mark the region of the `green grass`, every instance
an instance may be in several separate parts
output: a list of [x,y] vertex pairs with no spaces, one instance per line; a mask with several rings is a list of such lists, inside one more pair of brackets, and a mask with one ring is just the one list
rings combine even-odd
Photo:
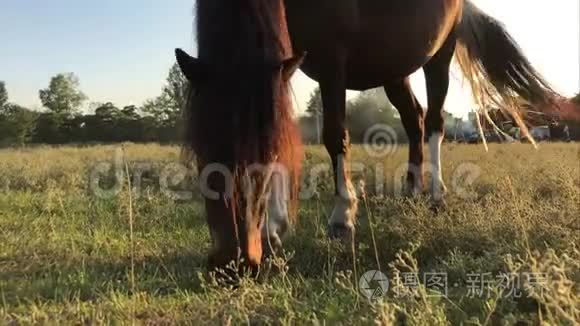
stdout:
[[[90,170],[99,162],[112,162],[118,150],[115,146],[42,148],[0,151],[0,324],[289,324],[449,324],[481,325],[486,324],[572,324],[580,322],[580,206],[580,147],[575,144],[543,144],[537,152],[529,145],[492,145],[487,154],[481,146],[445,144],[443,156],[444,176],[451,190],[447,197],[447,209],[436,214],[431,210],[428,198],[409,199],[391,194],[400,178],[394,174],[407,161],[404,147],[385,159],[370,158],[360,146],[353,149],[353,160],[366,163],[354,178],[366,180],[366,200],[361,201],[354,252],[326,238],[326,219],[332,208],[330,173],[324,173],[315,197],[300,203],[299,222],[285,244],[285,257],[273,263],[278,267],[262,274],[260,281],[244,280],[235,290],[218,285],[205,274],[204,265],[210,238],[198,194],[191,200],[171,200],[156,187],[167,164],[178,160],[178,148],[153,145],[126,145],[123,159],[132,175],[137,174],[138,163],[152,162],[152,170],[144,174],[139,196],[124,187],[118,196],[102,200],[89,191]],[[491,283],[488,296],[470,296],[469,273],[544,273],[548,280],[540,283],[542,294],[524,288],[522,298],[502,296],[499,287]],[[411,290],[396,285],[397,276],[434,272],[446,272],[450,283],[447,297],[438,296],[423,285]],[[381,300],[369,300],[359,293],[358,281],[363,272],[380,268],[391,280],[390,292]],[[327,162],[327,153],[320,147],[309,148],[306,166]],[[466,166],[479,174],[472,183],[460,170]],[[377,196],[376,184],[385,181],[385,197]],[[384,171],[384,180],[374,176],[377,163]],[[172,189],[188,188],[182,184],[171,184]]]

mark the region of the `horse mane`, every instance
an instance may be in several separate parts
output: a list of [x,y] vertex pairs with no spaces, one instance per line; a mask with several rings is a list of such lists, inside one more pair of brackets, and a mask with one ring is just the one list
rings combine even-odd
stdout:
[[214,61],[223,64],[238,64],[244,60],[253,59],[247,56],[255,56],[253,60],[266,59],[279,56],[286,57],[292,54],[290,42],[285,20],[284,6],[282,0],[198,0],[196,5],[195,26],[200,59]]
[[[254,164],[267,165],[273,163],[283,167],[289,178],[291,200],[297,198],[300,165],[302,154],[298,130],[294,122],[288,81],[283,79],[281,69],[275,74],[280,64],[292,54],[286,23],[283,0],[198,0],[196,8],[196,36],[198,43],[198,57],[208,68],[212,87],[198,93],[195,84],[190,92],[185,111],[185,153],[193,153],[200,167],[217,162],[225,164],[234,177],[235,191],[239,194],[250,166]],[[264,209],[260,194],[254,199],[257,203],[254,214],[259,214]],[[258,188],[265,188],[269,178],[253,179]],[[234,215],[248,213],[234,210]],[[232,205],[240,200],[233,198]]]

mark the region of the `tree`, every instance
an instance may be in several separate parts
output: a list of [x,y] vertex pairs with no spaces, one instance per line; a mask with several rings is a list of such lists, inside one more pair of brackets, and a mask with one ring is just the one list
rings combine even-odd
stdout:
[[352,142],[357,143],[366,141],[367,132],[374,126],[380,124],[384,124],[394,129],[398,138],[390,141],[406,142],[407,138],[400,120],[396,115],[396,111],[381,89],[374,89],[360,93],[354,100],[347,102],[347,116],[350,136]]
[[51,80],[48,88],[39,91],[39,96],[42,103],[50,112],[60,115],[70,116],[76,113],[80,107],[87,98],[83,92],[79,89],[80,84],[78,78],[72,73],[68,73],[66,74],[59,74],[51,78]]
[[323,113],[323,105],[322,100],[321,91],[320,87],[316,87],[314,91],[311,94],[308,102],[306,111],[307,117],[300,124],[303,131],[303,136],[307,142],[313,137],[304,134],[306,126],[311,126],[314,133],[314,141],[319,144],[321,143],[321,132],[322,126],[321,117]]
[[133,120],[139,120],[140,118],[140,116],[138,112],[138,108],[136,106],[132,105],[128,106],[125,106],[121,111],[123,118]]
[[578,93],[572,100],[574,103],[580,105],[580,93]]
[[0,111],[7,105],[8,101],[8,95],[5,85],[6,84],[2,81],[0,81]]
[[18,105],[7,102],[9,101],[8,94],[4,82],[0,81],[0,144],[5,145],[22,145],[29,141],[32,135],[37,115],[36,113]]
[[7,145],[22,145],[30,141],[32,136],[37,117],[37,113],[15,104],[8,103],[4,105],[4,109],[0,113],[0,144]]
[[121,111],[116,124],[116,128],[119,138],[123,141],[129,141],[133,142],[144,141],[146,137],[146,132],[143,126],[143,121],[137,112],[138,110],[136,106],[125,106]]
[[182,112],[187,103],[189,92],[189,83],[176,62],[170,69],[164,86],[161,95],[156,98],[148,100],[144,103],[141,111],[154,120],[157,124],[158,138],[160,142],[172,142],[178,140],[181,134],[182,126]]
[[92,140],[107,142],[120,141],[122,140],[117,126],[122,115],[121,111],[111,102],[108,102],[95,109],[95,119],[90,134],[89,134]]
[[173,112],[179,115],[185,106],[187,101],[188,94],[189,88],[189,82],[185,76],[182,72],[178,64],[176,62],[171,68],[169,72],[166,80],[166,84],[163,88],[161,96],[165,98],[167,102],[166,103],[171,110]]
[[189,89],[189,82],[185,76],[182,73],[177,63],[175,63],[170,69],[164,86],[163,86],[161,95],[154,99],[146,101],[141,110],[148,115],[155,118],[160,124],[175,127],[180,119],[182,111],[187,102]]
[[158,97],[153,99],[149,99],[145,101],[141,109],[146,115],[154,119],[157,124],[161,124],[167,120],[167,116],[165,108],[165,103]]
[[319,144],[320,140],[319,133],[320,128],[317,127],[316,122],[316,118],[304,115],[306,116],[300,116],[297,123],[302,137],[302,141],[307,144]]
[[95,115],[99,117],[105,122],[113,123],[121,114],[121,112],[113,103],[109,102],[108,102],[104,104],[95,109]]
[[310,98],[307,104],[307,106],[306,113],[311,116],[321,115],[323,111],[323,105],[322,100],[321,91],[320,87],[316,87],[314,91],[311,93]]
[[64,138],[61,132],[61,127],[63,124],[63,116],[50,112],[39,114],[34,130],[32,140],[33,143],[60,144],[64,142]]

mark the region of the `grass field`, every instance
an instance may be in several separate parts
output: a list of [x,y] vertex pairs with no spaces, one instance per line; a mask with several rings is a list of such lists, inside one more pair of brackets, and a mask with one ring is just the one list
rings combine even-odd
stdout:
[[[364,169],[355,173],[356,179],[365,179],[366,195],[360,206],[355,250],[327,240],[325,224],[332,205],[330,172],[324,173],[313,197],[300,203],[299,222],[285,243],[285,256],[272,263],[277,268],[265,269],[260,281],[244,280],[235,290],[218,285],[205,275],[204,266],[210,240],[198,193],[190,200],[177,200],[168,193],[189,188],[172,177],[160,187],[166,175],[176,176],[179,148],[148,145],[104,146],[81,148],[70,147],[0,150],[0,324],[204,324],[381,324],[436,325],[440,324],[489,325],[539,324],[572,325],[580,321],[580,147],[576,144],[543,144],[537,152],[529,145],[492,145],[486,154],[482,146],[445,144],[443,156],[444,176],[450,189],[446,209],[434,214],[427,198],[410,199],[394,194],[400,179],[395,173],[406,161],[405,147],[382,160],[369,155],[360,146],[353,149],[353,161],[364,163]],[[106,167],[115,161],[121,173],[142,176],[131,192],[124,182],[115,196],[94,192],[95,185],[106,188],[115,184],[112,176],[91,185],[97,167]],[[369,299],[360,292],[359,279],[364,272],[379,269],[390,278],[389,291],[381,298]],[[307,167],[327,161],[327,154],[321,147],[308,148]],[[445,275],[447,286],[436,288],[435,275]],[[509,283],[502,282],[502,276],[514,277]],[[383,177],[375,177],[377,169],[384,171]]]

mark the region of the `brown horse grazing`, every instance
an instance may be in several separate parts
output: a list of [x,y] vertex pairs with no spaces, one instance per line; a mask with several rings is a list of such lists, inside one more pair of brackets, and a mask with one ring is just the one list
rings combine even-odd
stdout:
[[[423,140],[428,138],[432,175],[431,194],[435,201],[441,200],[445,188],[441,172],[440,151],[443,138],[442,108],[448,91],[450,62],[455,54],[483,108],[492,103],[508,112],[521,122],[516,105],[520,102],[549,102],[556,95],[531,65],[501,24],[484,13],[467,0],[284,0],[198,0],[197,13],[199,59],[194,59],[178,51],[178,62],[195,87],[189,106],[191,128],[188,137],[197,156],[202,175],[208,175],[208,186],[220,195],[206,200],[208,220],[214,241],[214,251],[210,258],[211,265],[220,266],[239,257],[245,258],[253,267],[259,264],[262,252],[259,229],[264,224],[264,232],[277,241],[288,225],[286,199],[281,193],[285,187],[272,187],[267,215],[263,193],[242,189],[243,176],[247,176],[251,163],[278,163],[289,172],[294,185],[300,153],[294,150],[297,140],[291,120],[288,96],[288,77],[301,60],[295,59],[282,63],[291,53],[290,42],[297,53],[308,52],[301,70],[320,83],[324,109],[324,142],[333,162],[336,201],[329,223],[329,235],[353,237],[357,200],[347,168],[349,142],[345,119],[346,89],[362,90],[382,86],[399,112],[410,141],[408,183],[411,193],[423,192]],[[428,110],[426,116],[410,87],[408,76],[422,67],[425,73],[428,93]],[[260,189],[269,189],[270,173],[256,179]],[[204,173],[216,162],[226,170],[212,169],[223,173]],[[228,172],[233,175],[232,196],[228,194]],[[270,220],[263,224],[264,215]]]
[[[237,267],[249,267],[255,271],[262,259],[262,229],[273,244],[281,243],[278,236],[288,227],[282,223],[288,220],[287,197],[282,191],[288,189],[279,185],[289,182],[291,196],[296,199],[299,171],[302,158],[299,133],[294,123],[289,92],[289,81],[303,57],[291,58],[292,51],[286,25],[283,2],[270,0],[198,0],[196,9],[199,58],[195,59],[180,50],[176,50],[178,63],[192,86],[186,110],[188,148],[194,150],[202,184],[208,222],[213,241],[213,249],[208,262],[210,268],[223,268],[234,260]],[[284,216],[270,215],[277,223],[264,223],[266,205]]]
[[[440,152],[444,133],[443,106],[448,91],[450,62],[455,54],[483,109],[492,103],[513,115],[522,124],[515,104],[521,100],[533,102],[550,102],[556,94],[530,64],[519,48],[500,23],[484,13],[467,0],[411,0],[403,1],[381,0],[286,0],[287,20],[294,50],[309,52],[301,69],[320,84],[324,110],[324,122],[323,139],[334,166],[336,203],[329,221],[329,233],[334,236],[352,236],[357,208],[357,201],[347,168],[349,142],[345,119],[345,89],[363,90],[383,86],[390,100],[398,110],[409,140],[408,188],[413,195],[423,191],[423,139],[428,139],[431,162],[432,181],[430,192],[435,202],[440,202],[446,188],[442,178]],[[425,73],[428,98],[428,110],[426,114],[410,88],[409,75],[422,67]]]

